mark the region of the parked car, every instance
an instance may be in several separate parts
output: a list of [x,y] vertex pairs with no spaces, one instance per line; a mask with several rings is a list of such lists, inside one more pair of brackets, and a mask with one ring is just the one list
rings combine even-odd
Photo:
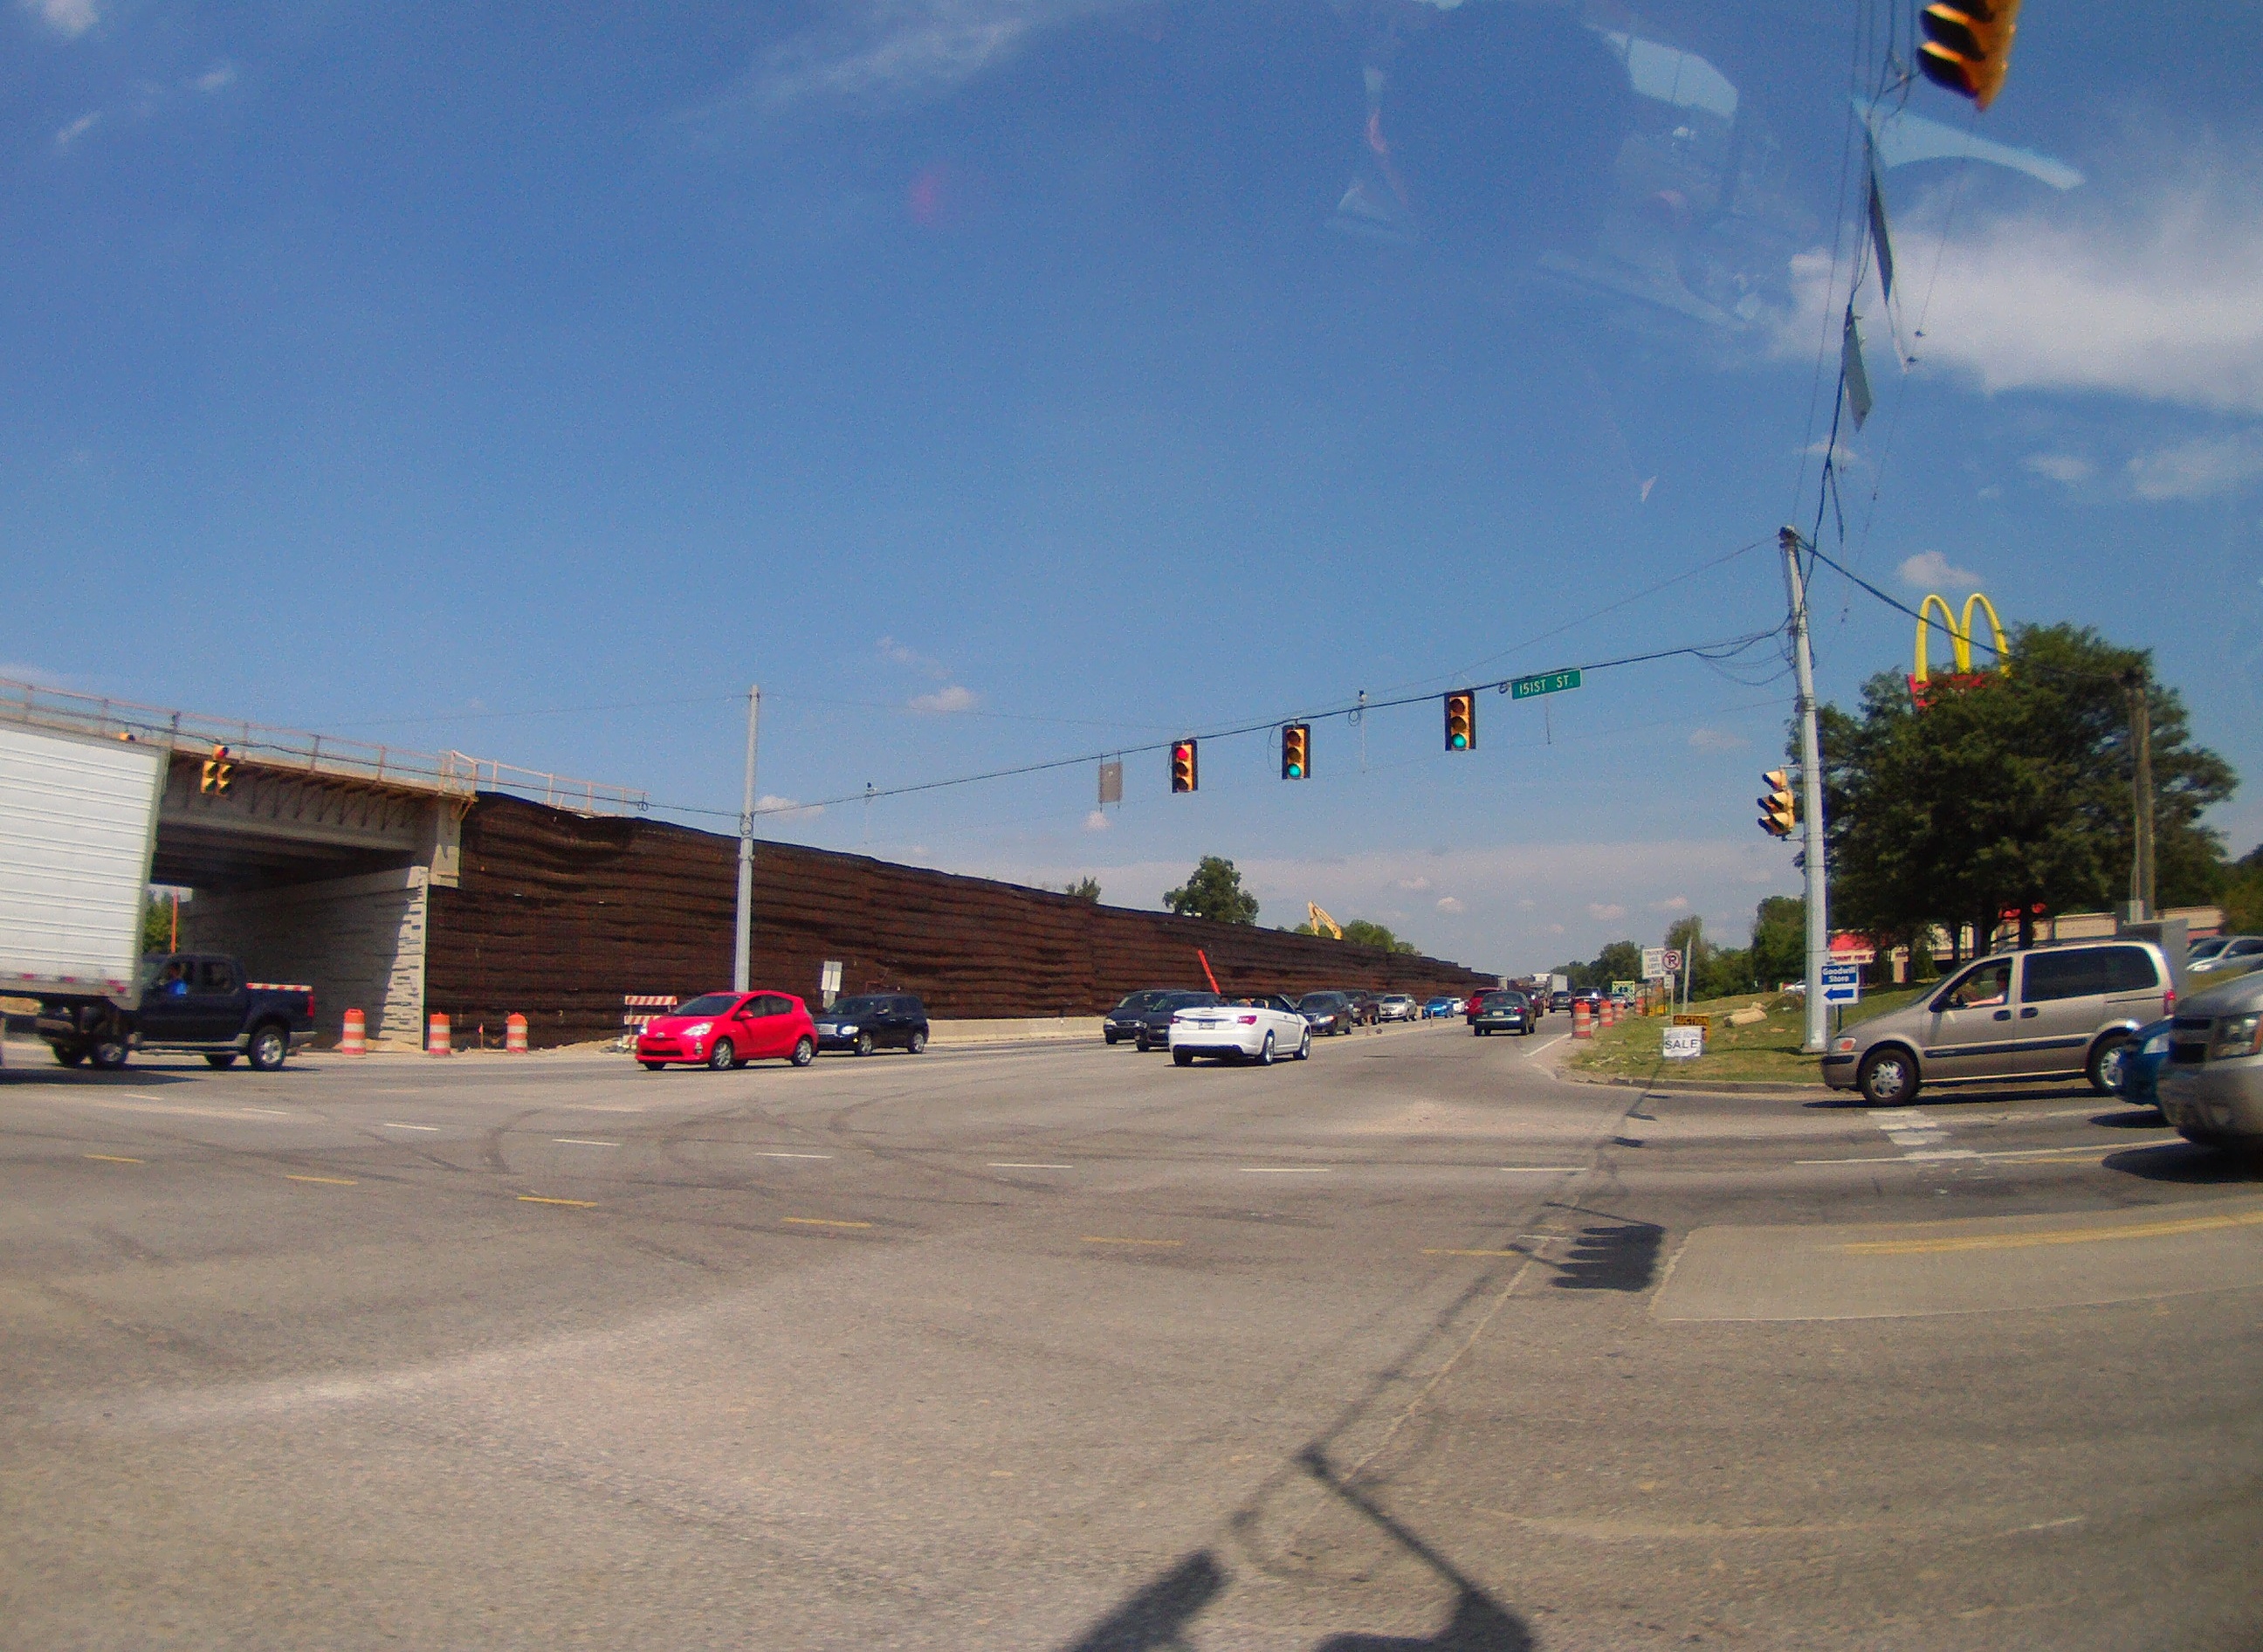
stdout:
[[1172,1017],[1180,1009],[1221,1003],[1218,994],[1204,990],[1180,989],[1153,989],[1130,995],[1112,1011],[1103,1024],[1103,1038],[1111,1045],[1129,1037],[1141,1053],[1168,1046]]
[[1453,997],[1442,996],[1430,998],[1422,1006],[1423,1018],[1447,1018],[1459,1014],[1460,1001]]
[[2223,949],[2235,938],[2229,935],[2218,935],[2193,942],[2187,950],[2187,967],[2214,956]]
[[1240,996],[1221,1003],[1183,1008],[1173,1013],[1168,1039],[1175,1063],[1189,1066],[1199,1054],[1269,1064],[1279,1055],[1302,1061],[1309,1056],[1312,1034],[1311,1025],[1291,1000],[1277,994]]
[[2263,936],[2240,936],[2212,938],[2222,942],[2207,955],[2188,957],[2187,970],[2193,990],[2199,991],[2203,984],[2223,981],[2263,966]]
[[2129,1105],[2143,1107],[2158,1105],[2159,1101],[2157,1083],[2158,1070],[2169,1056],[2174,1018],[2164,1018],[2137,1029],[2122,1057],[2120,1098]]
[[138,1007],[125,1011],[100,1000],[42,1001],[35,1027],[61,1064],[73,1067],[90,1061],[98,1069],[126,1067],[132,1049],[200,1053],[210,1066],[224,1069],[243,1056],[256,1071],[274,1071],[315,1035],[312,989],[249,982],[239,960],[220,954],[152,953],[140,965]]
[[797,1067],[807,1067],[815,1057],[818,1032],[802,1000],[794,995],[766,989],[748,993],[732,991],[704,993],[644,1025],[635,1043],[635,1059],[649,1072],[674,1064],[705,1065],[719,1071],[739,1069],[753,1059],[785,1059]]
[[1911,1100],[1923,1083],[2011,1078],[2038,1079],[2086,1077],[2100,1093],[2117,1093],[2122,1082],[2124,1054],[2137,1030],[2173,1007],[2175,993],[2166,960],[2151,942],[2118,940],[2072,944],[1991,956],[1977,960],[1911,1006],[1867,1020],[1838,1037],[1821,1060],[1824,1082],[1833,1088],[1855,1090],[1875,1105],[1900,1105]]
[[1319,991],[1306,994],[1297,1002],[1297,1008],[1312,1031],[1332,1036],[1349,1032],[1357,1025],[1356,1013],[1348,996],[1338,991]]
[[1522,1035],[1532,1032],[1535,1022],[1530,999],[1521,990],[1502,988],[1481,993],[1471,1000],[1467,1019],[1474,1034],[1482,1035],[1506,1031]]
[[2158,1104],[2167,1122],[2187,1140],[2209,1146],[2263,1151],[2263,974],[2250,972],[2180,1004],[2172,1025],[2168,1059],[2156,1070]]
[[814,1023],[820,1050],[849,1050],[858,1055],[869,1055],[880,1047],[901,1048],[915,1055],[922,1052],[929,1039],[929,1022],[922,1001],[914,995],[890,993],[862,995],[841,998]]
[[1395,994],[1383,996],[1377,1002],[1377,1020],[1408,1021],[1419,1018],[1420,1008],[1411,996]]

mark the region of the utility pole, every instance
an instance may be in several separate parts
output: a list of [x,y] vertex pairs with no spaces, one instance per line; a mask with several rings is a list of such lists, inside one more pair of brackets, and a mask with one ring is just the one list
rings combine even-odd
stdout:
[[1828,956],[1829,942],[1823,811],[1823,791],[1817,702],[1814,687],[1806,593],[1799,558],[1802,543],[1797,529],[1787,525],[1780,531],[1792,628],[1800,743],[1806,940],[1804,1053],[1821,1054],[1827,1046],[1827,1014],[1823,998],[1822,971]]
[[2145,668],[2141,664],[2124,675],[2123,683],[2129,697],[2133,757],[2133,857],[2129,895],[2131,902],[2138,909],[2134,917],[2142,921],[2156,916],[2155,902],[2154,797],[2151,757],[2149,690]]
[[742,811],[741,815],[736,910],[737,917],[734,968],[734,990],[742,992],[750,989],[750,950],[752,911],[755,801],[760,692],[758,684],[749,691]]

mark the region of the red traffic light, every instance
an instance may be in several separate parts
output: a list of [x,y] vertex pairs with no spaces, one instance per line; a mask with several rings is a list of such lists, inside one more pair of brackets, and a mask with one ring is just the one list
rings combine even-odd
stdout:
[[1198,788],[1197,743],[1192,737],[1174,743],[1171,749],[1171,789],[1174,793],[1192,793]]

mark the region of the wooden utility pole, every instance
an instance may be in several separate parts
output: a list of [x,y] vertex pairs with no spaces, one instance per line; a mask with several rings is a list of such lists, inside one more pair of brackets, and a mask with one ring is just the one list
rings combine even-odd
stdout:
[[2133,853],[2129,895],[2141,920],[2157,917],[2154,837],[2155,815],[2151,751],[2149,688],[2145,669],[2142,664],[2124,675],[2123,683],[2129,696],[2133,763]]

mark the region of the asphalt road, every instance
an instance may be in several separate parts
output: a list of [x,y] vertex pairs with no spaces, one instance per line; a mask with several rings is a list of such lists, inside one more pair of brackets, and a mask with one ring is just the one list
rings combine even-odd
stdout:
[[1473,1039],[1452,1024],[1321,1042],[1309,1063],[1182,1070],[1123,1047],[1023,1047],[647,1076],[618,1056],[316,1059],[271,1076],[155,1061],[115,1076],[62,1071],[17,1042],[0,1087],[0,1641],[21,1648],[326,1646],[1160,1648],[2263,1648],[2263,1174],[2178,1143],[2157,1118],[2062,1086],[1924,1098],[1894,1114],[1796,1098],[1661,1094],[1560,1081],[1560,1021],[1535,1039]]

